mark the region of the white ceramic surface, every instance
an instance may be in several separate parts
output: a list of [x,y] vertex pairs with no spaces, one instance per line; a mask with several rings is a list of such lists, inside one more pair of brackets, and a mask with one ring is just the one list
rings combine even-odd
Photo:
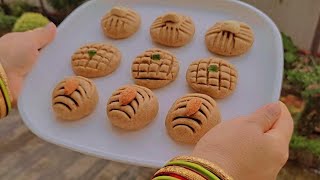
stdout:
[[[168,110],[176,99],[186,93],[193,92],[186,84],[185,75],[188,66],[193,60],[214,55],[205,48],[204,37],[206,30],[219,20],[233,19],[246,22],[253,28],[255,35],[255,41],[251,50],[246,54],[236,57],[226,58],[237,67],[239,74],[238,86],[234,94],[223,100],[217,100],[222,112],[223,121],[225,120],[252,112],[264,104],[278,100],[281,88],[283,67],[283,53],[280,33],[274,23],[265,15],[253,7],[238,1],[214,0],[204,0],[196,2],[192,0],[161,0],[156,1],[144,0],[91,0],[74,11],[59,27],[57,36],[54,42],[41,51],[40,58],[32,72],[28,75],[23,92],[19,100],[19,108],[23,119],[27,126],[37,135],[47,141],[77,151],[112,160],[133,164],[151,167],[160,167],[168,160],[177,155],[191,152],[193,146],[182,145],[176,143],[170,139],[166,132],[164,121]],[[133,83],[130,70],[132,60],[139,54],[150,47],[158,47],[166,49],[174,53],[180,61],[180,72],[177,80],[166,87],[154,91],[159,99],[160,107],[158,116],[150,125],[140,131],[128,132],[120,130],[112,126],[107,120],[105,110],[106,102],[111,93],[121,85]],[[55,85],[66,76],[73,75],[70,63],[70,57],[77,48],[87,42],[106,42],[113,43],[121,50],[123,57],[120,67],[115,73],[106,77],[94,79],[100,95],[98,107],[91,115],[77,122],[63,122],[56,119],[51,108],[51,92]],[[152,43],[149,34],[149,27],[156,17],[168,11],[175,11],[191,16],[196,24],[196,33],[192,42],[182,48],[168,48]],[[142,16],[142,26],[136,34],[128,39],[122,40],[112,40],[104,37],[100,28],[100,19],[113,5],[123,5],[134,9]]]

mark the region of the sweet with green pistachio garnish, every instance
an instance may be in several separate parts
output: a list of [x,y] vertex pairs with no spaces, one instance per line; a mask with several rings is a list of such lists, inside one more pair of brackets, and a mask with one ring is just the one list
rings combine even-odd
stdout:
[[210,65],[208,69],[209,72],[218,72],[219,70],[218,66],[216,65]]
[[97,52],[94,50],[89,50],[88,53],[91,59]]
[[161,59],[160,54],[152,54],[151,59],[154,60],[160,60]]

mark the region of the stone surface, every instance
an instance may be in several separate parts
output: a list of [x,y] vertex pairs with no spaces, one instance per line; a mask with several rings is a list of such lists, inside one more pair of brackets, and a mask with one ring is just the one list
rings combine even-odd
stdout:
[[140,180],[149,179],[155,171],[154,169],[132,166],[101,159],[71,151],[46,142],[40,139],[27,129],[17,112],[13,112],[10,116],[0,121],[0,180],[27,180],[39,179],[44,180],[48,179],[52,180],[77,179],[81,179],[85,180],[90,179],[97,180],[101,179],[110,180]]

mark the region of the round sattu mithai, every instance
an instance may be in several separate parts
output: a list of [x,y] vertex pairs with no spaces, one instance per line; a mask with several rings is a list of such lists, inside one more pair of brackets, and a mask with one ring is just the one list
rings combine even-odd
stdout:
[[78,120],[92,113],[96,107],[98,102],[98,94],[96,86],[92,80],[83,77],[77,76],[73,76],[65,79],[58,83],[54,89],[52,93],[52,106],[55,114],[59,119],[72,121],[73,120]]
[[137,130],[142,128],[146,126],[153,120],[154,120],[158,112],[159,106],[158,100],[154,93],[148,88],[136,85],[128,85],[120,88],[115,91],[109,99],[107,103],[107,107],[106,110],[109,121],[115,126],[127,130]]
[[220,111],[214,99],[207,95],[196,93],[188,94],[176,100],[170,109],[167,115],[165,123],[166,128],[169,135],[173,140],[181,143],[190,144],[196,144],[209,130],[215,126],[220,123],[221,119]]
[[212,52],[220,55],[229,56],[234,56],[243,54],[247,52],[252,46],[254,42],[254,34],[250,26],[242,22],[234,21],[228,20],[230,21],[223,21],[217,23],[208,30],[205,36],[205,40],[207,48]]
[[166,14],[161,16],[157,18],[156,19],[151,26],[150,30],[150,34],[153,41],[162,45],[168,46],[171,47],[178,47],[183,46],[190,42],[193,38],[195,31],[195,26],[192,20],[189,16],[181,15],[183,14],[172,13],[168,13]]
[[167,85],[175,80],[179,72],[179,63],[177,59],[174,55],[167,51],[161,49],[153,48],[155,49],[150,49],[144,52],[140,55],[135,58],[132,65],[132,76],[134,81],[138,85],[144,86],[151,89],[161,88]]
[[114,46],[109,44],[99,43],[91,43],[83,46],[78,49],[72,56],[71,65],[72,63],[72,68],[75,74],[79,76],[87,77],[88,78],[92,78],[106,76],[112,73],[119,67],[121,59],[121,52]]
[[233,93],[236,88],[238,79],[238,74],[236,68],[230,63],[225,60],[218,58],[212,57],[204,58],[196,61],[190,64],[186,74],[186,79],[190,87],[194,89],[197,92],[209,95],[213,98],[225,98]]
[[101,22],[101,26],[105,36],[115,39],[122,39],[127,38],[131,36],[138,31],[139,28],[141,23],[141,19],[139,14],[135,11],[129,8],[124,7],[120,7],[116,6],[118,7],[113,7],[110,11],[106,13],[106,15],[102,18]]

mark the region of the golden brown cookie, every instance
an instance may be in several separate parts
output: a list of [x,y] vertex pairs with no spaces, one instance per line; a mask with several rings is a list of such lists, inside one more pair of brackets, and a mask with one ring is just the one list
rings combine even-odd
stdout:
[[254,41],[254,34],[251,28],[246,24],[242,22],[234,21],[223,21],[217,23],[208,30],[205,36],[205,40],[207,48],[212,52],[220,55],[229,56],[234,56],[242,54],[248,51],[251,47]]
[[168,13],[166,14],[161,16],[157,18],[156,19],[151,26],[150,31],[151,36],[153,41],[158,43],[164,45],[172,47],[179,47],[185,45],[191,41],[194,35],[195,31],[195,26],[191,18],[187,16],[175,13]]
[[120,128],[127,130],[137,130],[142,128],[149,124],[153,120],[154,120],[158,112],[159,107],[158,100],[154,93],[149,89],[141,86],[133,85],[127,85],[122,87],[115,91],[109,99],[107,103],[107,114],[108,118],[113,125]]
[[138,13],[131,9],[124,7],[114,7],[102,18],[101,22],[101,26],[105,35],[105,36],[116,39],[120,39],[127,38],[137,32],[139,28],[141,23],[141,19]]
[[237,83],[238,76],[236,68],[230,63],[220,58],[210,57],[211,58],[206,58],[198,60],[190,64],[186,74],[186,79],[189,85],[197,92],[206,94],[214,98],[224,98],[228,96],[235,90]]
[[109,44],[97,43],[90,43],[92,44],[87,44],[81,47],[73,54],[72,59],[72,68],[75,74],[81,76],[85,77],[90,78],[100,77],[108,75],[115,71],[119,66],[121,59],[121,52],[114,46]]
[[221,117],[219,109],[216,103],[210,96],[204,94],[194,93],[192,94],[188,94],[182,97],[175,101],[175,102],[169,111],[167,115],[165,123],[169,136],[174,140],[178,142],[189,144],[196,144],[200,139],[203,136],[212,128],[217,125],[221,121]]
[[69,77],[58,83],[52,93],[52,106],[55,114],[59,119],[66,120],[78,120],[92,113],[96,107],[98,100],[98,93],[95,85],[93,81],[89,79],[79,76],[73,76]]
[[179,71],[179,63],[175,56],[169,52],[161,49],[153,48],[155,49],[150,49],[141,54],[142,55],[137,56],[132,65],[132,75],[134,80],[136,84],[147,87],[151,89],[159,88],[165,86],[176,79]]

